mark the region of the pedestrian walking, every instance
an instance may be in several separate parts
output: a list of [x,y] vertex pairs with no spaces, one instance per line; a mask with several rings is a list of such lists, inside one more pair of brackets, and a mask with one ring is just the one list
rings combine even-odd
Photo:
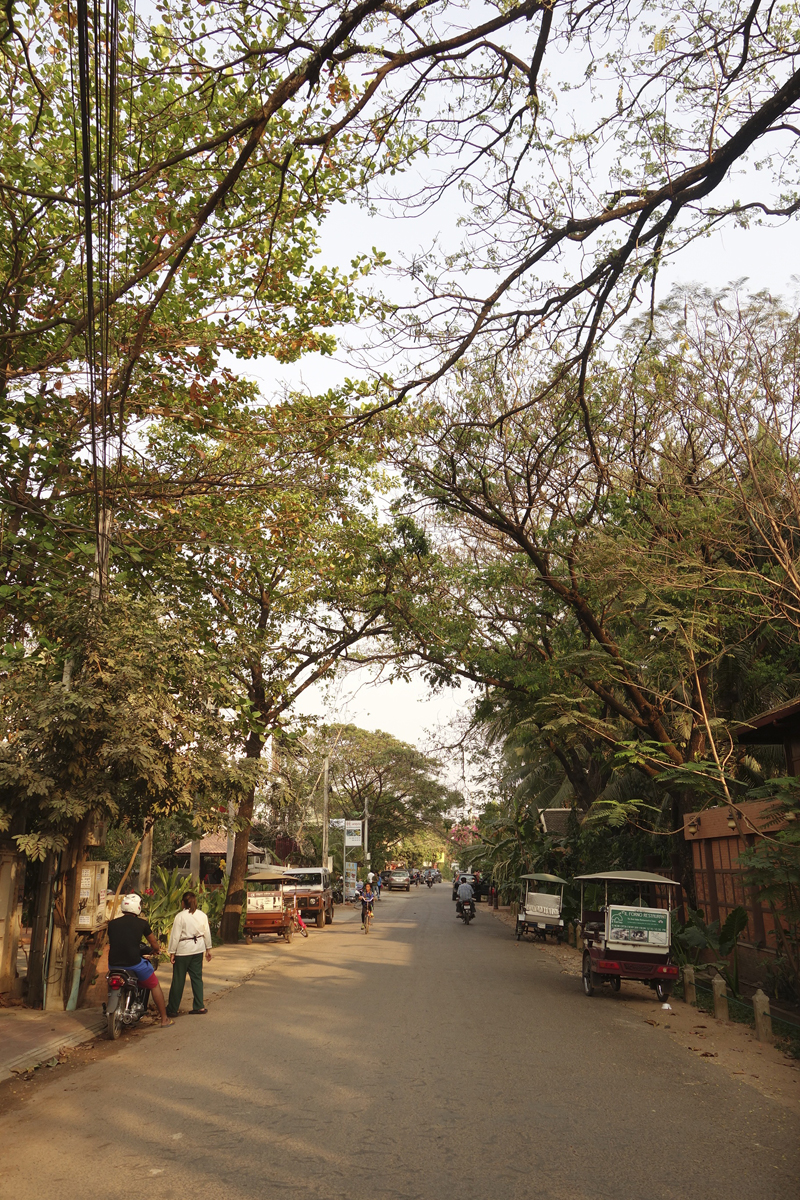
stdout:
[[188,891],[182,897],[183,909],[174,920],[169,940],[168,951],[173,968],[173,976],[167,1004],[167,1012],[170,1017],[176,1016],[182,999],[187,972],[190,978],[193,998],[192,1015],[206,1014],[207,1010],[204,1005],[202,972],[203,954],[210,962],[212,943],[207,915],[197,908],[197,898],[194,892]]

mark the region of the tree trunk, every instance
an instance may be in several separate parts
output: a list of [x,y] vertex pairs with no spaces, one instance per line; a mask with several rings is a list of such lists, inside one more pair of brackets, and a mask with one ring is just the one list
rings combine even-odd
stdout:
[[[254,809],[255,786],[248,792],[239,807],[239,817],[244,819],[244,827],[238,831],[235,836],[232,862],[225,904],[220,926],[220,937],[225,944],[234,944],[238,941],[241,918],[245,895],[244,882],[247,866],[247,857],[251,823]],[[246,758],[259,759],[263,748],[262,737],[252,732],[248,738],[246,748]]]
[[37,886],[33,914],[28,970],[28,988],[26,1000],[28,1006],[35,1009],[42,1008],[44,995],[44,968],[54,874],[56,869],[57,855],[51,851],[39,865]]

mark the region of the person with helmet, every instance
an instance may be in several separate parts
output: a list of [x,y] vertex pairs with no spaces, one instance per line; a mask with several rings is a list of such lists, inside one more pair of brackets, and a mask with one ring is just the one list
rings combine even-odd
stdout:
[[109,968],[125,969],[135,975],[141,986],[151,991],[163,1027],[175,1024],[167,1015],[165,998],[152,964],[143,958],[140,951],[140,944],[143,938],[149,943],[154,953],[160,954],[160,946],[148,922],[141,915],[141,897],[134,892],[123,896],[120,906],[122,915],[110,921],[107,928],[109,947]]

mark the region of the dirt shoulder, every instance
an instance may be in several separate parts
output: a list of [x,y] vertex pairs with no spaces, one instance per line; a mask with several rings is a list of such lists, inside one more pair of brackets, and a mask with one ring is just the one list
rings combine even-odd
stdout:
[[[724,1023],[678,999],[670,1002],[670,1011],[665,1011],[650,989],[634,981],[625,981],[617,995],[602,987],[589,1002],[624,1004],[628,1015],[639,1016],[653,1031],[654,1036],[668,1036],[691,1056],[700,1056],[726,1072],[735,1080],[754,1088],[763,1095],[781,1104],[800,1117],[800,1062],[791,1058],[778,1048],[758,1041],[750,1028],[740,1023]],[[532,953],[541,953],[557,961],[562,971],[580,980],[582,951],[565,945],[547,944],[526,938]],[[516,920],[507,909],[490,910],[494,917],[513,929]]]

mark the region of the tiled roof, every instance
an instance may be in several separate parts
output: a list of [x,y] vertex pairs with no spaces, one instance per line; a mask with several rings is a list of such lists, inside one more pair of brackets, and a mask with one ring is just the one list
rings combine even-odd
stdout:
[[[200,841],[200,854],[215,854],[221,856],[227,855],[227,835],[224,831],[205,835]],[[187,855],[191,854],[192,843],[188,842],[173,852],[177,855]],[[248,842],[248,854],[256,854],[264,856],[265,851]]]

